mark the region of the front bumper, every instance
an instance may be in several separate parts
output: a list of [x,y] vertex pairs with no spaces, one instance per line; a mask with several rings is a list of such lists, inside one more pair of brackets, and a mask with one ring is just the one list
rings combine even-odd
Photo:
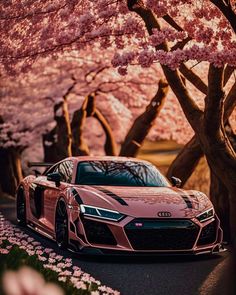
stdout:
[[75,250],[85,253],[94,254],[143,255],[193,255],[217,253],[223,250],[221,245],[223,235],[218,217],[215,215],[213,218],[201,224],[197,219],[153,219],[145,218],[139,219],[127,217],[119,222],[111,222],[95,219],[97,218],[86,217],[76,218],[70,227],[72,229],[69,234],[71,247]]

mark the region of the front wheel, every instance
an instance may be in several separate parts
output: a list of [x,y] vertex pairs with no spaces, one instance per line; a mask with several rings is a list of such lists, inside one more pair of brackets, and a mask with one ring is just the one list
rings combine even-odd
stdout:
[[25,226],[26,224],[26,202],[24,190],[21,186],[18,190],[16,198],[16,209],[17,221],[19,225]]
[[58,245],[59,248],[66,249],[68,246],[68,217],[65,203],[63,201],[59,201],[57,205],[56,211],[55,224],[55,229],[56,241]]

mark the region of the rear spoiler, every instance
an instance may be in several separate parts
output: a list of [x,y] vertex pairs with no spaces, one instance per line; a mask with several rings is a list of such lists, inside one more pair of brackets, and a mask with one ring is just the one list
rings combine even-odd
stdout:
[[55,164],[55,163],[40,162],[28,162],[28,167],[49,167]]

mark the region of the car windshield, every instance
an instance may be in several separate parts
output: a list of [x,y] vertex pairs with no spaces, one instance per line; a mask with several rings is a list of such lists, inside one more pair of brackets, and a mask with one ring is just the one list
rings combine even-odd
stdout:
[[76,184],[91,185],[121,186],[133,186],[156,187],[169,187],[170,185],[166,178],[160,173],[156,167],[150,164],[142,162],[128,161],[85,161],[78,164],[77,171],[76,180]]

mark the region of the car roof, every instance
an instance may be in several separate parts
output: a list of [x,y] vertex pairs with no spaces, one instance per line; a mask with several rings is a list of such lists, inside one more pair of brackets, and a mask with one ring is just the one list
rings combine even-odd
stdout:
[[76,157],[70,157],[66,159],[74,160],[75,162],[90,161],[111,161],[124,162],[128,161],[139,162],[148,163],[150,162],[141,159],[130,157],[112,156],[80,156]]

